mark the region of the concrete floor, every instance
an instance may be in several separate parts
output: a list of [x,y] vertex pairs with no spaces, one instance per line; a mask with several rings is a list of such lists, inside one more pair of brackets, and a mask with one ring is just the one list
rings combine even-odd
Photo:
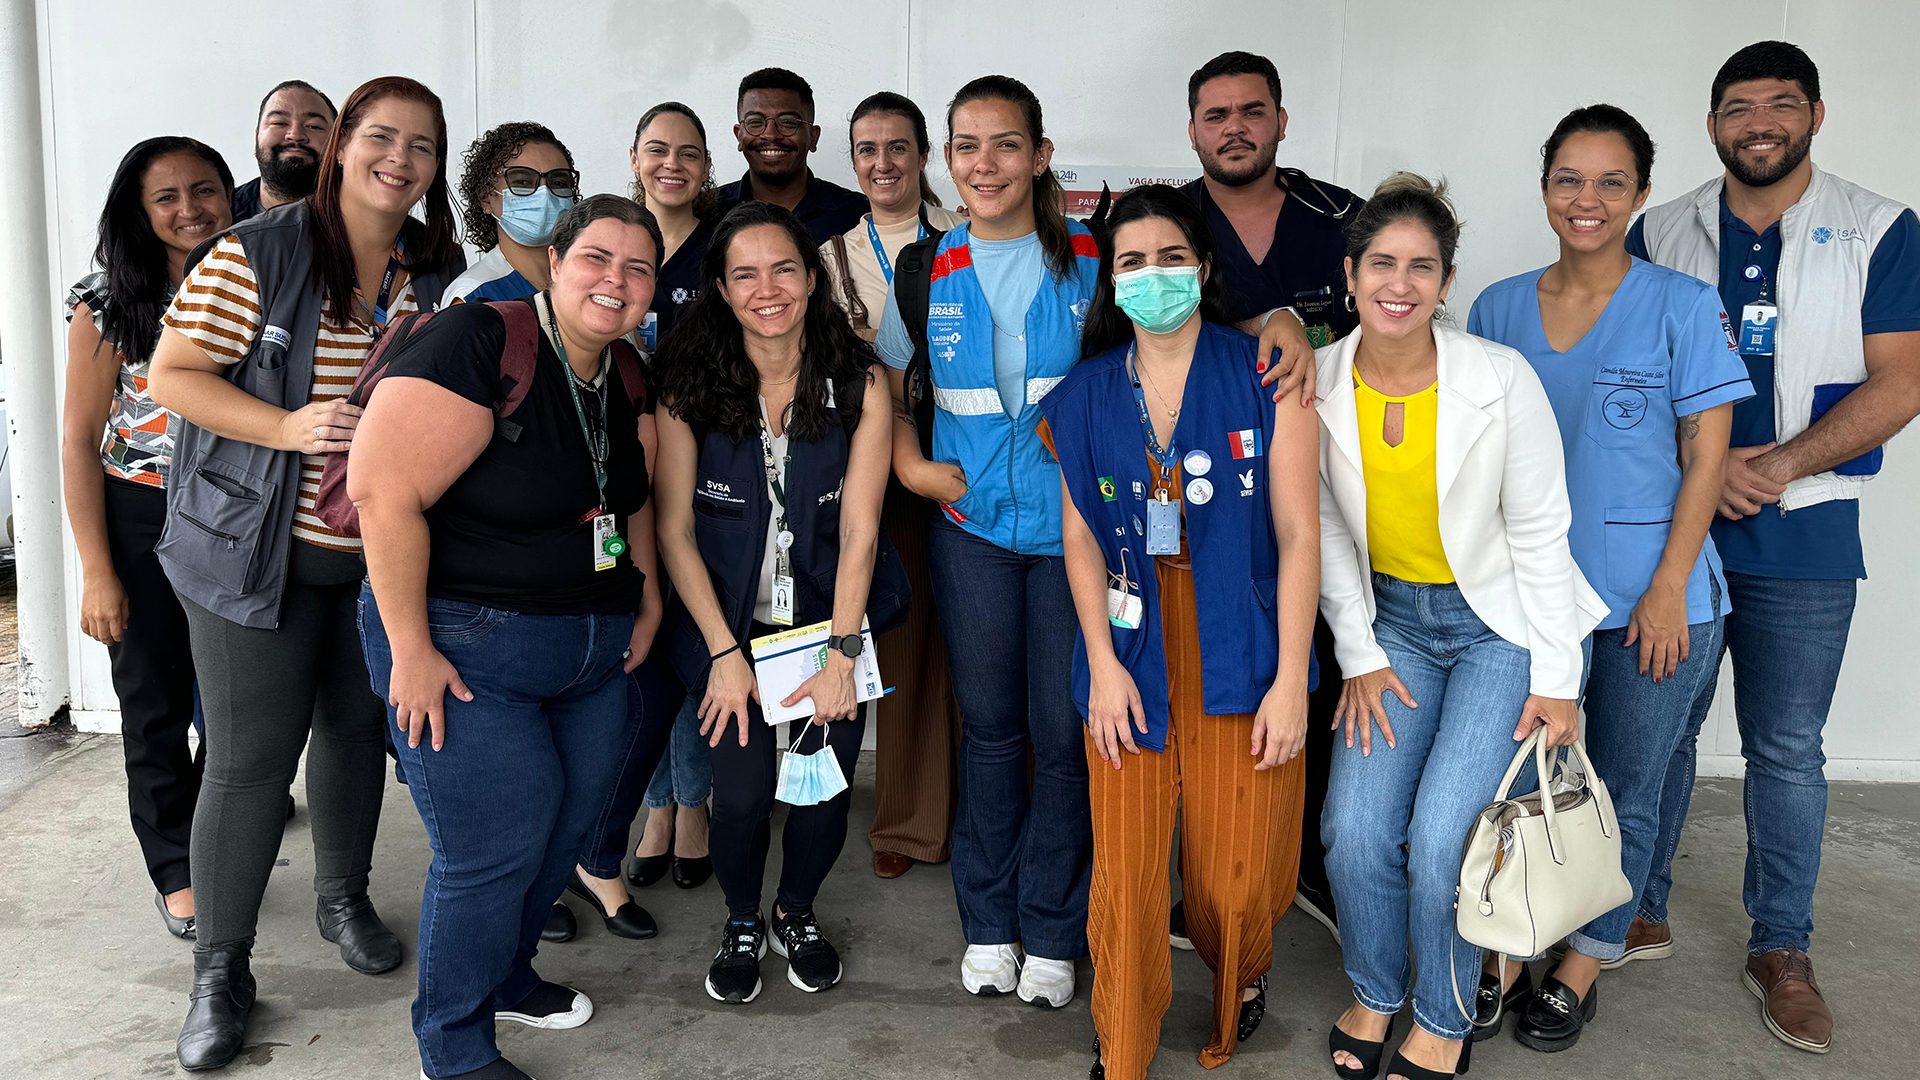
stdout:
[[[961,946],[946,869],[924,866],[891,883],[870,876],[863,828],[871,807],[870,760],[857,777],[856,835],[818,902],[825,926],[846,956],[846,982],[814,998],[787,985],[780,960],[768,957],[766,993],[750,1007],[719,1007],[700,990],[721,910],[716,885],[685,893],[664,882],[640,895],[664,929],[653,942],[625,942],[590,924],[575,942],[543,951],[541,972],[589,992],[598,1013],[582,1030],[545,1033],[507,1025],[502,1048],[536,1077],[807,1078],[1084,1077],[1091,1031],[1085,992],[1061,1013],[963,995],[954,969]],[[1743,843],[1737,785],[1702,783],[1680,863],[1675,919],[1681,951],[1673,961],[1637,964],[1606,978],[1598,1019],[1575,1051],[1550,1060],[1501,1037],[1477,1052],[1473,1076],[1607,1078],[1887,1077],[1911,1075],[1920,932],[1914,917],[1920,861],[1920,787],[1836,787],[1819,909],[1818,971],[1841,1020],[1834,1052],[1822,1059],[1786,1048],[1766,1033],[1738,976],[1746,927],[1739,903]],[[189,946],[163,934],[125,817],[119,748],[115,739],[58,733],[0,740],[0,1067],[0,1078],[156,1077],[177,1073],[172,1051],[190,973]],[[303,799],[265,903],[255,966],[261,989],[247,1051],[229,1072],[266,1078],[406,1078],[418,1075],[408,1021],[415,967],[373,979],[348,971],[312,928],[310,844]],[[1336,947],[1316,925],[1294,912],[1276,930],[1276,978],[1267,1022],[1220,1076],[1326,1076],[1325,1031],[1347,998]],[[396,787],[387,799],[373,895],[383,914],[411,942],[427,848],[409,799]],[[1204,971],[1192,954],[1175,953],[1176,991],[1154,1077],[1196,1077],[1207,1012]]]

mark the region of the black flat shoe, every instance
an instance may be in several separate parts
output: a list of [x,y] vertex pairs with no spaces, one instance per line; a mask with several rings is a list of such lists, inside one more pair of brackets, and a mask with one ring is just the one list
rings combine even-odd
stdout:
[[694,889],[702,885],[711,877],[712,865],[710,856],[684,858],[674,855],[671,862],[671,872],[675,885],[682,889]]
[[164,898],[161,894],[155,893],[155,904],[170,935],[183,940],[195,940],[196,934],[195,916],[176,917],[167,909]]
[[603,919],[606,929],[615,936],[636,940],[650,939],[658,934],[657,924],[650,914],[630,899],[609,915],[598,897],[581,879],[578,870],[565,886],[567,891],[586,900]]
[[1105,1080],[1106,1072],[1101,1058],[1099,1037],[1096,1032],[1092,1048],[1093,1061],[1090,1069],[1089,1080]]
[[1526,1007],[1535,991],[1530,969],[1523,963],[1520,973],[1503,994],[1500,988],[1498,975],[1484,972],[1476,996],[1476,1017],[1471,1036],[1473,1042],[1483,1041],[1496,1035],[1501,1031],[1509,1015],[1518,1016]]
[[665,877],[673,860],[671,855],[664,854],[657,856],[633,856],[628,860],[625,872],[626,882],[637,888],[648,887]]
[[349,967],[363,974],[376,975],[395,970],[404,960],[404,951],[398,939],[381,921],[366,893],[362,892],[347,897],[339,898],[317,897],[316,923],[323,939],[339,945],[342,957]]
[[552,943],[560,943],[572,940],[577,934],[577,921],[569,907],[562,902],[555,900],[540,934],[541,941]]
[[176,1055],[182,1068],[189,1071],[219,1069],[231,1063],[242,1050],[248,1018],[256,997],[256,985],[250,971],[249,959],[252,941],[247,941],[205,950],[196,948],[189,1009],[176,1043]]
[[1453,1071],[1443,1071],[1425,1068],[1414,1064],[1396,1051],[1387,1067],[1389,1075],[1396,1075],[1412,1080],[1448,1080],[1452,1077],[1466,1075],[1469,1070],[1473,1040],[1467,1039],[1462,1041],[1460,1055]]
[[1384,1036],[1378,1041],[1361,1040],[1340,1029],[1336,1021],[1329,1031],[1329,1056],[1345,1051],[1362,1062],[1358,1067],[1343,1066],[1337,1063],[1332,1064],[1335,1072],[1343,1080],[1373,1080],[1378,1075],[1385,1044],[1392,1037],[1393,1025],[1391,1020]]
[[1531,1049],[1547,1053],[1555,1053],[1569,1049],[1577,1043],[1585,1025],[1593,1019],[1597,1009],[1597,982],[1591,986],[1584,1000],[1554,976],[1546,976],[1519,1015],[1515,1031],[1517,1041]]
[[1256,979],[1251,988],[1256,990],[1255,997],[1241,1001],[1238,1018],[1237,1041],[1243,1043],[1251,1037],[1262,1023],[1266,1010],[1266,993],[1268,986],[1268,980],[1265,974]]

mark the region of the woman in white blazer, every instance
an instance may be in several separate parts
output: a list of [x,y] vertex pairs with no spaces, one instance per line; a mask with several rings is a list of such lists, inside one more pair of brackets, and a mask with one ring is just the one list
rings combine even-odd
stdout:
[[1512,757],[1515,742],[1544,723],[1555,746],[1577,738],[1583,639],[1608,609],[1577,569],[1567,542],[1570,514],[1559,431],[1545,391],[1524,357],[1510,349],[1432,322],[1452,284],[1459,223],[1440,188],[1403,172],[1381,185],[1349,230],[1348,289],[1361,329],[1316,355],[1321,436],[1323,561],[1321,600],[1346,680],[1337,720],[1346,736],[1335,748],[1322,831],[1355,1001],[1329,1033],[1336,1073],[1351,1080],[1375,1077],[1395,1014],[1412,998],[1415,1027],[1390,1061],[1389,1077],[1419,1080],[1465,1072],[1472,1020],[1455,1002],[1474,999],[1480,955],[1455,935],[1453,906],[1463,839]]

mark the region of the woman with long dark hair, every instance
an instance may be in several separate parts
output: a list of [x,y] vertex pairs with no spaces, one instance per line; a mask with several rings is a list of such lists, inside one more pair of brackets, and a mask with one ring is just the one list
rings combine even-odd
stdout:
[[1095,1077],[1145,1077],[1172,994],[1166,862],[1177,816],[1182,820],[1181,877],[1189,936],[1213,975],[1214,1035],[1199,1059],[1208,1069],[1223,1064],[1263,1018],[1274,923],[1291,901],[1299,848],[1307,693],[1314,683],[1311,640],[1318,589],[1317,423],[1298,407],[1276,407],[1260,384],[1256,341],[1225,322],[1208,229],[1192,203],[1171,186],[1147,184],[1115,202],[1102,245],[1102,271],[1086,327],[1086,358],[1045,401],[1046,431],[1062,465],[1064,558],[1082,633],[1074,671],[1075,700],[1085,718],[1095,843],[1088,934],[1094,958]]
[[[239,1053],[256,990],[249,963],[261,900],[280,844],[286,798],[304,751],[312,816],[317,928],[353,970],[375,975],[401,964],[404,950],[373,909],[366,891],[385,777],[384,708],[370,689],[355,624],[363,567],[359,539],[328,528],[314,508],[325,454],[348,450],[360,412],[344,398],[386,324],[437,303],[445,286],[464,266],[448,196],[446,126],[439,97],[413,79],[386,76],[363,85],[348,98],[326,149],[316,194],[249,219],[215,242],[186,277],[168,312],[153,363],[152,394],[179,419],[166,525],[156,552],[187,614],[206,721],[206,773],[193,827],[191,864],[197,903],[195,975],[177,1053],[185,1069],[219,1068]],[[408,215],[424,202],[425,223]]]
[[[896,288],[890,295],[875,345],[889,368],[900,421],[893,442],[898,477],[909,490],[938,504],[928,541],[934,596],[948,645],[955,695],[963,715],[953,862],[956,895],[968,946],[959,971],[966,991],[984,996],[1016,992],[1024,1002],[1059,1007],[1074,996],[1074,960],[1085,954],[1091,836],[1082,732],[1069,690],[1076,623],[1062,555],[1060,468],[1036,435],[1041,402],[1081,356],[1082,324],[1098,278],[1099,250],[1088,229],[1063,217],[1039,100],[1017,79],[994,74],[962,86],[948,107],[947,165],[969,210],[968,221],[940,238],[931,257],[926,312],[902,313]],[[933,408],[929,459],[906,400],[906,371],[917,352],[902,315],[924,318]]]
[[711,857],[729,909],[722,940],[704,985],[710,998],[729,1003],[749,1003],[760,993],[759,961],[768,946],[769,923],[760,910],[779,748],[766,722],[747,642],[779,628],[831,624],[821,669],[778,704],[790,707],[809,697],[814,715],[803,721],[783,767],[838,777],[833,784],[787,785],[782,870],[771,922],[772,948],[789,961],[788,982],[807,993],[828,989],[841,979],[841,961],[812,910],[816,894],[844,845],[852,775],[864,729],[854,678],[864,620],[881,630],[905,609],[905,584],[877,527],[889,463],[890,414],[870,351],[826,297],[816,249],[791,211],[755,201],[736,207],[718,225],[704,265],[705,288],[655,364],[661,387],[658,523],[661,555],[677,591],[665,633],[683,680],[700,698],[701,731],[711,745],[714,791]]
[[100,217],[93,260],[100,270],[79,281],[68,294],[68,361],[62,436],[64,498],[82,568],[81,630],[108,647],[120,710],[131,817],[164,924],[174,936],[191,939],[196,931],[188,852],[190,829],[200,785],[201,762],[187,741],[194,711],[194,671],[184,614],[153,553],[164,519],[173,445],[168,415],[148,394],[149,366],[163,311],[181,282],[190,251],[231,225],[232,173],[217,151],[192,138],[170,136],[145,140],[129,150],[116,170]]

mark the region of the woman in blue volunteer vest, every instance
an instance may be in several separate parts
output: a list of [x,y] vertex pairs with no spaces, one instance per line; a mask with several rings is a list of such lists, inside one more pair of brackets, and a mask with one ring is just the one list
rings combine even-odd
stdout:
[[[954,688],[963,716],[953,862],[955,889],[968,947],[960,969],[965,990],[982,995],[1017,991],[1024,1001],[1060,1006],[1073,997],[1073,960],[1084,954],[1091,843],[1085,762],[1077,718],[1068,693],[1075,621],[1061,552],[1059,467],[1036,434],[1041,400],[1061,382],[1080,355],[1081,328],[1098,276],[1099,251],[1089,231],[1062,217],[1038,100],[1024,84],[1004,76],[984,76],[965,85],[949,105],[946,161],[969,212],[968,221],[940,238],[931,264],[925,325],[935,406],[931,460],[924,457],[907,408],[892,438],[898,474],[906,488],[939,504],[929,543],[935,598],[948,643]],[[891,369],[895,402],[905,402],[904,373],[915,350],[899,309],[896,279],[875,345]]]
[[[1638,898],[1652,865],[1670,758],[1688,730],[1690,715],[1710,705],[1727,605],[1719,559],[1708,533],[1718,500],[1735,403],[1753,395],[1716,290],[1699,280],[1629,256],[1625,240],[1630,223],[1648,196],[1654,143],[1636,119],[1614,106],[1593,104],[1566,115],[1543,146],[1541,184],[1548,223],[1559,238],[1560,256],[1552,265],[1502,281],[1480,294],[1468,322],[1471,331],[1511,346],[1526,356],[1547,389],[1564,443],[1573,520],[1569,538],[1574,557],[1611,609],[1593,636],[1585,695],[1588,750],[1611,792],[1621,831],[1624,870]],[[1595,980],[1602,969],[1671,952],[1667,928],[1642,922],[1630,902],[1571,935],[1566,955],[1535,991],[1527,969],[1516,960],[1503,976],[1519,1042],[1544,1052],[1571,1048],[1595,1010]],[[1492,1016],[1502,991],[1500,974],[1483,978],[1480,1012]],[[1497,1033],[1498,1024],[1476,1026],[1476,1039]]]
[[1045,429],[1060,460],[1063,485],[1063,544],[1081,635],[1074,654],[1074,699],[1086,719],[1094,836],[1094,869],[1088,933],[1095,963],[1096,1078],[1145,1078],[1172,994],[1166,861],[1177,814],[1183,818],[1182,877],[1190,937],[1214,978],[1214,1036],[1199,1058],[1208,1069],[1223,1064],[1263,1017],[1274,924],[1291,899],[1304,789],[1302,761],[1318,576],[1317,422],[1299,408],[1278,408],[1260,386],[1255,340],[1224,324],[1208,231],[1192,204],[1168,185],[1147,185],[1115,202],[1084,343],[1087,357],[1045,401]]
[[[711,852],[729,914],[704,989],[716,1001],[745,1004],[757,997],[770,926],[760,907],[776,782],[777,735],[764,722],[762,705],[791,707],[811,697],[812,721],[799,721],[778,778],[780,798],[791,803],[783,835],[783,863],[771,923],[772,948],[789,961],[788,981],[805,993],[829,989],[843,974],[839,957],[814,915],[813,900],[845,842],[852,775],[864,730],[855,680],[865,616],[877,631],[898,619],[906,604],[904,579],[877,530],[888,469],[889,412],[886,391],[872,369],[872,354],[828,297],[816,249],[790,210],[752,201],[730,211],[717,226],[705,263],[703,290],[655,363],[662,388],[659,530],[661,553],[676,590],[666,634],[682,678],[700,699],[701,734],[709,737],[714,783]],[[820,670],[779,701],[763,701],[753,665],[752,638],[828,622]]]

